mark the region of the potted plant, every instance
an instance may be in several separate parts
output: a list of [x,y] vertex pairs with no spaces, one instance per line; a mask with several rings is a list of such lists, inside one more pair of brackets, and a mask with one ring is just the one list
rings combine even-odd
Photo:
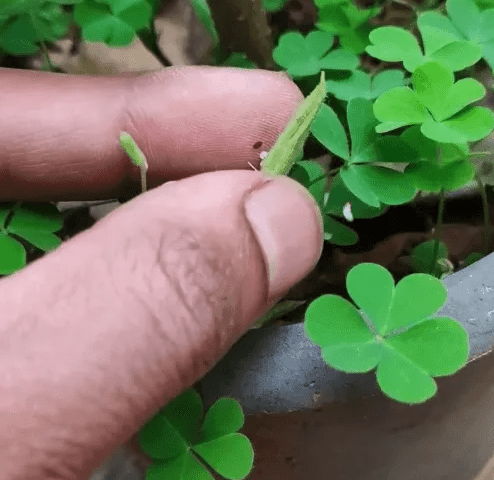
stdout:
[[[285,70],[308,97],[269,153],[262,152],[261,170],[272,175],[289,175],[307,187],[321,207],[327,244],[322,264],[326,272],[335,267],[333,253],[365,240],[365,231],[354,227],[362,218],[368,225],[404,204],[417,204],[419,198],[431,199],[436,217],[433,233],[425,231],[425,240],[411,246],[406,271],[392,272],[373,261],[356,262],[340,274],[346,280],[335,289],[326,282],[297,302],[290,294],[259,323],[267,326],[250,331],[192,391],[185,392],[142,428],[138,441],[153,460],[146,477],[160,478],[182,468],[175,478],[212,478],[207,466],[228,478],[387,478],[470,478],[489,457],[493,447],[486,440],[490,422],[481,406],[490,386],[489,356],[481,358],[491,350],[491,247],[488,190],[473,147],[492,133],[494,122],[492,109],[474,104],[484,98],[487,90],[476,78],[478,68],[490,72],[494,66],[494,6],[489,1],[453,0],[426,5],[399,3],[400,27],[390,20],[395,2],[379,2],[364,10],[349,0],[315,1],[317,25],[303,32],[276,25],[277,12],[291,8],[286,2],[238,2],[190,1],[211,37],[210,64]],[[11,2],[0,8],[0,49],[11,55],[43,54],[43,68],[52,68],[48,44],[65,35],[71,22],[78,24],[86,41],[103,41],[112,46],[126,45],[137,35],[165,66],[170,64],[158,47],[153,21],[159,7],[156,1],[55,1],[34,12],[25,2]],[[2,204],[1,215],[0,272],[7,275],[23,267],[28,259],[57,247],[63,220],[53,205]],[[477,188],[483,209],[484,236],[482,249],[462,258],[462,270],[452,263],[443,230],[445,208],[449,194],[465,187]],[[141,172],[144,192],[147,163],[138,146],[122,131],[121,144]],[[235,38],[231,39],[231,14],[243,13]],[[179,413],[185,409],[194,419],[194,432],[190,433]],[[462,415],[470,418],[470,429],[458,424]],[[239,431],[245,421],[240,405],[249,413],[243,435]],[[274,318],[291,319],[285,326],[274,325]],[[256,454],[255,467],[251,474],[253,450],[247,437],[251,438]],[[471,462],[472,445],[479,451],[477,462]],[[209,409],[202,423],[202,400]],[[276,32],[276,42],[269,33],[269,21]],[[36,28],[42,20],[49,28]]]

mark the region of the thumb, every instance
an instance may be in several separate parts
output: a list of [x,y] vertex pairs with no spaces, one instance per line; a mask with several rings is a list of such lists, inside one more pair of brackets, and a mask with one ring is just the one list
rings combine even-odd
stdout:
[[201,377],[275,300],[312,269],[322,250],[322,231],[319,210],[307,191],[289,178],[267,178],[254,171],[222,171],[200,175],[159,187],[124,205],[91,228],[17,274],[1,281],[0,298],[6,316],[3,325],[0,371],[0,410],[2,422],[0,461],[7,478],[85,478],[111,451],[131,437],[155,411]]

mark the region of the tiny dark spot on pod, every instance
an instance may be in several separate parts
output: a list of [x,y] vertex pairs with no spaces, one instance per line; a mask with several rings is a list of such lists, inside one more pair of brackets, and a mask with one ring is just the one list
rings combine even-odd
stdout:
[[261,141],[257,141],[253,146],[254,149],[256,149],[260,148],[263,144],[263,142]]

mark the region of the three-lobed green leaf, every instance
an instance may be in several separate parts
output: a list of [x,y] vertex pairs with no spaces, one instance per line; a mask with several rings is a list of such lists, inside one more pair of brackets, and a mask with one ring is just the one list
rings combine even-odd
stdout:
[[136,32],[149,26],[152,18],[152,8],[150,4],[147,0],[85,0],[75,6],[74,13],[74,19],[77,24],[82,27],[82,33],[84,38],[89,41],[99,42],[103,42],[110,46],[120,47],[128,45],[133,41]]
[[453,71],[462,70],[476,63],[482,56],[481,48],[474,43],[457,37],[453,32],[438,27],[431,19],[429,13],[419,15],[417,23],[424,45],[424,52],[413,34],[402,28],[394,26],[386,26],[378,28],[372,31],[369,37],[372,44],[366,48],[367,53],[381,60],[391,62],[402,62],[406,70],[413,72],[421,65],[432,61],[440,63]]
[[341,48],[332,49],[334,42],[334,36],[329,33],[318,30],[314,30],[304,37],[300,32],[292,31],[282,34],[277,45],[273,52],[273,57],[277,64],[286,70],[288,74],[295,78],[298,78],[316,75],[323,70],[352,70],[356,68],[359,62],[356,55]]
[[428,62],[415,69],[412,76],[413,89],[409,87],[397,87],[386,92],[377,99],[374,105],[374,114],[381,123],[375,128],[379,132],[387,132],[404,126],[417,124],[421,126],[421,132],[427,137],[438,142],[447,143],[456,143],[476,141],[486,137],[494,128],[494,113],[486,107],[471,107],[470,104],[484,97],[485,91],[484,87],[477,81],[470,78],[462,79],[455,83],[453,73],[446,67],[436,62]]
[[[379,138],[376,132],[377,120],[374,115],[371,101],[361,98],[353,98],[347,104],[347,115],[351,144],[351,150],[344,128],[335,113],[329,106],[323,105],[314,120],[311,131],[315,138],[330,151],[343,159],[345,164],[338,174],[348,189],[363,202],[372,207],[380,208],[381,204],[396,205],[410,201],[416,195],[416,189],[410,183],[403,173],[380,165],[372,165],[372,163],[402,161],[409,157],[409,148],[401,139],[396,138],[392,149],[381,149],[383,140]],[[385,152],[392,152],[393,158],[383,158]]]
[[[23,267],[26,263],[26,253],[23,245],[13,237],[21,238],[41,250],[47,252],[52,250],[59,246],[62,240],[54,234],[63,227],[63,218],[55,206],[49,203],[24,203],[19,206],[9,203],[0,205],[0,222],[1,228],[0,239],[0,275],[7,275],[13,273]],[[6,225],[7,218],[10,219]]]
[[213,479],[208,466],[227,479],[243,479],[249,474],[253,463],[253,451],[249,439],[238,432],[244,422],[244,415],[238,402],[231,398],[221,398],[208,410],[201,427],[202,413],[202,400],[195,390],[188,390],[167,405],[142,427],[139,433],[139,442],[145,453],[154,459],[146,474],[146,480],[160,479],[181,480]]
[[447,294],[443,283],[434,277],[423,274],[415,274],[404,277],[396,286],[390,273],[384,268],[376,264],[362,263],[352,268],[347,274],[347,291],[360,309],[355,308],[351,303],[336,295],[325,295],[312,302],[308,308],[305,319],[305,331],[310,340],[320,346],[323,358],[331,366],[349,373],[363,373],[377,368],[376,375],[378,383],[385,394],[398,401],[411,404],[423,402],[435,394],[437,388],[432,376],[452,375],[466,363],[469,351],[468,335],[461,325],[449,318],[432,318],[445,302]]

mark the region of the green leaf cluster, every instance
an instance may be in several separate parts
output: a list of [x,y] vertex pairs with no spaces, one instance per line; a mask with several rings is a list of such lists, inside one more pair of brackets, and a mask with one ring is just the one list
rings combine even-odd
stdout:
[[345,129],[335,113],[328,105],[323,105],[313,123],[311,131],[315,138],[331,152],[341,158],[345,163],[338,174],[348,190],[362,202],[372,207],[379,209],[382,204],[389,205],[396,205],[408,202],[416,195],[416,189],[409,181],[405,174],[381,164],[396,162],[406,163],[415,159],[412,149],[398,137],[390,136],[380,138],[376,132],[377,120],[374,115],[371,101],[361,98],[354,98],[347,103],[347,117],[350,141],[348,140]]
[[70,16],[61,8],[61,3],[67,4],[71,2],[45,1],[8,0],[0,3],[0,50],[13,55],[32,55],[38,53],[41,42],[53,42],[61,38],[67,33],[70,23]]
[[407,276],[395,285],[392,275],[384,268],[376,264],[362,263],[352,268],[347,275],[347,291],[357,306],[339,296],[330,294],[319,297],[309,305],[305,318],[305,331],[310,340],[321,347],[324,360],[333,368],[350,373],[364,373],[376,369],[377,382],[384,394],[397,401],[412,404],[424,402],[436,393],[437,387],[433,377],[452,375],[465,365],[469,354],[468,334],[460,324],[448,317],[433,317],[446,300],[447,292],[441,281],[432,276],[418,273]]
[[369,43],[369,34],[372,28],[367,21],[380,13],[380,7],[373,7],[366,9],[360,9],[350,0],[316,0],[315,3],[318,10],[318,18],[317,27],[322,30],[338,36],[341,45],[344,49],[354,53],[359,54],[363,52]]
[[135,34],[141,30],[149,28],[151,24],[153,12],[152,5],[146,0],[83,0],[74,8],[74,20],[82,29],[82,34],[85,40],[97,42],[103,42],[109,46],[118,47],[122,47],[128,45],[134,40]]
[[26,265],[26,252],[24,246],[17,238],[22,239],[40,250],[47,252],[57,248],[62,241],[54,233],[60,230],[63,225],[63,219],[57,208],[49,203],[25,203],[19,204],[5,203],[0,205],[0,275],[7,275],[15,272]]
[[294,78],[298,78],[316,75],[323,70],[352,70],[356,68],[359,62],[358,57],[354,54],[342,48],[337,48],[333,49],[335,39],[332,34],[318,30],[314,30],[304,37],[300,32],[292,31],[282,34],[276,47],[273,52],[273,57],[277,64],[286,70],[288,74]]
[[490,109],[483,107],[472,107],[471,104],[483,98],[485,94],[485,90],[482,84],[473,78],[465,78],[455,82],[453,73],[450,69],[437,62],[428,62],[415,69],[412,75],[412,87],[396,87],[382,94],[376,101],[374,105],[374,114],[381,123],[375,128],[379,132],[386,132],[409,125],[419,125],[423,135],[438,142],[449,143],[471,142],[479,140],[487,136],[494,129],[494,114]]
[[412,72],[422,64],[433,61],[440,63],[453,71],[462,70],[474,64],[480,59],[482,54],[479,46],[472,42],[455,37],[451,32],[440,29],[429,11],[418,16],[417,25],[422,37],[423,50],[414,35],[403,28],[392,26],[381,27],[372,31],[369,38],[372,45],[366,47],[367,53],[374,57],[387,62],[402,62],[406,70]]
[[446,35],[448,35],[458,41],[468,41],[479,48],[482,56],[489,66],[494,70],[494,4],[492,1],[482,3],[481,8],[472,0],[447,0],[446,5],[447,16],[441,14],[437,12],[428,12],[424,14],[429,25]]
[[238,402],[231,398],[221,398],[209,409],[203,420],[203,406],[199,394],[193,390],[188,390],[167,405],[142,427],[139,433],[139,442],[143,451],[154,460],[146,473],[146,480],[214,480],[209,468],[228,479],[243,479],[250,473],[253,463],[253,451],[250,441],[245,435],[238,433],[244,422],[243,412]]

